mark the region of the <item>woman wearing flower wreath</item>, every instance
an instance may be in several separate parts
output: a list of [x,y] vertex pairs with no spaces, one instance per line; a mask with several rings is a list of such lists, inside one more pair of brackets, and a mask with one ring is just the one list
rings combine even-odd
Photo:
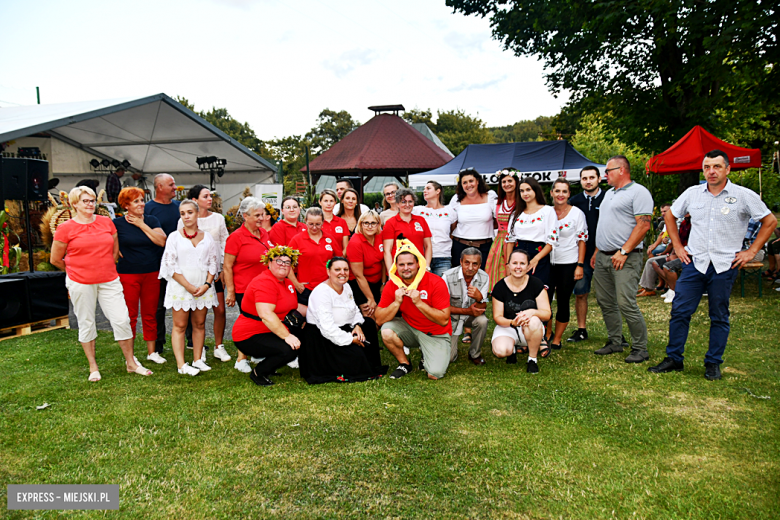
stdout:
[[[514,243],[514,248],[507,251],[507,264],[512,250],[521,249],[529,253],[531,257],[528,264],[529,273],[542,282],[548,290],[548,301],[550,296],[549,290],[551,286],[550,273],[550,253],[557,244],[557,217],[554,209],[547,205],[540,185],[533,177],[526,177],[521,180],[519,185],[520,197],[516,204],[517,208],[515,213],[517,217],[510,221],[506,240]],[[541,349],[540,357],[547,357],[550,353],[550,349],[545,338]]]
[[[173,327],[171,339],[179,374],[194,376],[211,369],[201,358],[205,335],[205,320],[208,309],[218,305],[218,300],[212,284],[217,274],[218,264],[218,255],[217,246],[210,234],[198,229],[198,204],[193,200],[189,199],[181,202],[179,210],[183,228],[170,234],[167,240],[160,269],[159,277],[168,280],[164,303],[166,309],[173,309]],[[193,362],[192,366],[185,362],[185,331],[190,320],[193,327]]]
[[333,210],[338,201],[337,195],[335,191],[328,189],[324,189],[320,195],[319,201],[323,214],[323,221],[322,230],[330,234],[337,239],[342,246],[342,251],[346,251],[350,236],[350,231],[345,220],[333,214]]
[[265,213],[259,223],[259,227],[260,227],[270,234],[274,224],[278,221],[279,213],[270,203],[265,203]]
[[[213,307],[214,317],[213,327],[215,344],[214,357],[223,362],[231,361],[231,357],[224,348],[223,341],[226,322],[225,299],[225,293],[222,274],[226,241],[229,235],[225,222],[224,216],[219,213],[211,211],[213,197],[210,189],[203,185],[196,185],[188,191],[188,198],[195,201],[198,206],[198,229],[209,233],[217,246],[218,259],[217,264],[217,275],[214,280],[214,287],[218,300],[218,305]],[[192,346],[192,329],[191,325],[187,329],[186,334],[188,346]],[[178,230],[183,229],[183,221],[180,219],[177,225]],[[206,347],[204,346],[202,360],[206,362]]]
[[244,355],[263,359],[249,374],[253,382],[260,386],[269,386],[275,383],[267,377],[296,358],[301,344],[299,337],[293,334],[289,325],[294,322],[286,317],[297,309],[298,303],[295,289],[291,280],[287,277],[298,261],[299,252],[287,246],[274,246],[260,260],[269,268],[251,281],[246,289],[241,305],[241,313],[232,329],[232,335],[235,346]]
[[506,276],[506,257],[515,244],[506,240],[509,224],[517,215],[517,202],[520,198],[520,194],[517,169],[505,169],[498,172],[499,176],[498,183],[500,187],[496,206],[494,212],[498,227],[497,234],[489,251],[486,266],[486,271],[489,276],[491,292],[497,282]]
[[310,384],[333,382],[353,382],[374,379],[386,373],[388,367],[373,367],[366,350],[377,346],[369,344],[376,339],[367,340],[361,327],[364,320],[360,310],[356,304],[348,281],[349,275],[349,264],[346,258],[337,256],[329,260],[326,265],[328,279],[316,287],[311,293],[306,319],[309,326],[303,330],[305,341],[301,346],[299,358],[301,376]]

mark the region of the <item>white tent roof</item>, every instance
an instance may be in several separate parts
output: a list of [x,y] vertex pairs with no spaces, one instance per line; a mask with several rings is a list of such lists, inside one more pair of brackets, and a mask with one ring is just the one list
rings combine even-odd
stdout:
[[0,108],[0,142],[7,141],[44,132],[97,156],[131,162],[131,168],[148,174],[167,173],[195,173],[200,171],[195,158],[202,156],[214,156],[227,160],[225,172],[276,172],[276,166],[254,153],[165,94],[139,98]]

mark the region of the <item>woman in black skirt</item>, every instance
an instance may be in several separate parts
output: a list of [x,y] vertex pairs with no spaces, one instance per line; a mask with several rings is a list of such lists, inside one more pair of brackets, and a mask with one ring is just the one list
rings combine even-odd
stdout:
[[364,320],[361,312],[355,303],[352,291],[348,283],[349,275],[349,264],[345,257],[335,257],[327,262],[328,279],[316,287],[310,295],[307,316],[307,325],[304,329],[305,339],[299,352],[300,374],[310,384],[364,381],[377,378],[386,373],[387,367],[373,367],[366,356],[366,349],[376,346],[367,341],[360,325]]

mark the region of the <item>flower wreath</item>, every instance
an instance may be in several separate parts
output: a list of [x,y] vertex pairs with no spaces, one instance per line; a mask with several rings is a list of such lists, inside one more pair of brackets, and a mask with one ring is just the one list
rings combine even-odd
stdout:
[[508,175],[515,178],[519,178],[519,173],[520,173],[517,169],[513,168],[504,168],[506,169],[498,170],[496,173],[497,176]]
[[268,250],[261,258],[260,261],[266,265],[270,264],[270,262],[279,257],[286,256],[291,259],[291,266],[294,267],[298,264],[298,258],[301,254],[299,250],[291,248],[290,246],[278,245]]
[[270,203],[266,203],[265,206],[265,210],[271,217],[274,223],[277,221],[279,217],[279,213],[278,212]]

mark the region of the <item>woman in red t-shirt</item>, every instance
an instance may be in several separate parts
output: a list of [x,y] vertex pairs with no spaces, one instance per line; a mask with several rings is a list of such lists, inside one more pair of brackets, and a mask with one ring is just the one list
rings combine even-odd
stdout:
[[298,202],[294,197],[288,196],[283,199],[282,206],[282,212],[283,218],[274,225],[270,233],[270,239],[276,245],[288,245],[294,236],[306,230],[306,226],[299,221],[300,211],[300,206]]
[[241,313],[232,329],[232,337],[237,350],[245,356],[264,358],[250,373],[250,377],[258,386],[269,386],[273,384],[268,376],[297,357],[297,351],[300,347],[300,341],[283,322],[288,313],[296,309],[298,305],[295,288],[287,277],[298,261],[298,253],[288,247],[276,246],[268,251],[263,257],[263,261],[269,269],[251,281],[246,289],[241,305]]
[[289,244],[291,248],[299,251],[301,260],[295,270],[288,275],[298,294],[299,311],[305,316],[309,295],[316,286],[328,279],[326,262],[335,256],[339,256],[343,254],[341,247],[333,236],[322,231],[323,214],[321,208],[313,207],[307,210],[305,219],[307,231],[296,235]]
[[326,189],[321,192],[319,201],[323,214],[323,224],[322,229],[335,237],[339,241],[343,251],[346,251],[350,235],[350,231],[345,220],[333,214],[333,209],[338,202],[337,194],[332,190]]
[[95,356],[95,340],[97,336],[95,321],[96,303],[100,303],[101,309],[110,322],[114,333],[114,339],[118,342],[126,360],[127,372],[147,376],[153,373],[139,364],[133,354],[133,337],[128,310],[125,302],[123,288],[116,269],[116,263],[119,257],[119,250],[116,226],[109,218],[95,214],[96,206],[96,195],[90,187],[80,186],[70,191],[69,200],[75,211],[74,217],[57,227],[51,251],[51,264],[67,273],[66,283],[79,327],[79,339],[89,363],[90,371],[89,382],[98,382],[101,378]]
[[384,250],[385,266],[388,272],[393,265],[396,246],[396,239],[401,235],[412,242],[418,250],[424,255],[427,265],[427,269],[430,270],[432,255],[432,234],[425,218],[413,214],[412,211],[417,200],[415,192],[408,188],[402,188],[396,191],[396,200],[399,206],[399,214],[390,218],[385,222],[382,235]]

